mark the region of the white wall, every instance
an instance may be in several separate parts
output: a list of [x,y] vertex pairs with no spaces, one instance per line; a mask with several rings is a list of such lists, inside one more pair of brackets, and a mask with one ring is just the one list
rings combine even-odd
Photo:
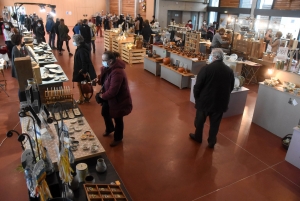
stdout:
[[207,6],[207,4],[198,3],[186,2],[167,1],[161,0],[157,0],[156,3],[156,15],[161,27],[163,28],[167,26],[168,24],[167,20],[167,16],[168,10],[189,11],[204,12],[206,12]]

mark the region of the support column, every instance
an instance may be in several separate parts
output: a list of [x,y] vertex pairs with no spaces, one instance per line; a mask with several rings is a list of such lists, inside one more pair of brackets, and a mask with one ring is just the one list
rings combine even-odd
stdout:
[[134,18],[137,17],[137,13],[138,15],[140,11],[139,10],[139,0],[135,0],[134,14]]
[[257,5],[257,0],[252,0],[252,4],[250,17],[254,19],[255,18],[254,13],[255,10]]
[[119,15],[123,14],[122,13],[122,0],[119,0],[119,4],[118,9],[119,7],[118,12],[119,10]]

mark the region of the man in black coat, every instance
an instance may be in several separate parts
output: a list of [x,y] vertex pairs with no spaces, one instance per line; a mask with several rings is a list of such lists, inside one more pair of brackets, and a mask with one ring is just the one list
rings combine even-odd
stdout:
[[222,49],[216,48],[212,50],[211,57],[212,62],[201,69],[197,76],[195,85],[193,90],[195,99],[195,108],[197,109],[195,121],[194,123],[196,127],[195,134],[190,133],[190,138],[200,143],[202,142],[203,127],[207,117],[209,117],[210,121],[210,127],[208,141],[209,147],[213,148],[217,141],[216,137],[218,132],[223,113],[227,111],[230,97],[230,95],[234,87],[234,75],[232,70],[228,66],[224,64],[223,59],[223,53]]
[[91,40],[92,34],[91,29],[88,25],[88,21],[89,20],[85,19],[84,18],[82,26],[80,28],[80,36],[81,34],[84,39],[84,41],[88,47],[91,52]]
[[139,22],[140,20],[139,27],[140,25],[139,30],[141,32],[143,28],[143,19],[140,14],[137,15]]
[[[58,27],[60,24],[60,19],[58,18],[56,18],[56,24],[55,22],[53,29],[55,30],[53,30],[56,34],[57,38],[56,36],[57,40],[57,46],[56,46],[58,50],[60,46],[60,39],[59,34]],[[62,51],[64,51],[63,48]]]

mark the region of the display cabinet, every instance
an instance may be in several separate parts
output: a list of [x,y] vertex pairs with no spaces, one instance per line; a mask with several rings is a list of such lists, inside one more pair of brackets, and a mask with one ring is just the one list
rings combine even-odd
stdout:
[[146,56],[144,58],[144,69],[148,71],[156,76],[160,75],[161,73],[161,67],[160,63],[153,58],[148,58],[150,57]]

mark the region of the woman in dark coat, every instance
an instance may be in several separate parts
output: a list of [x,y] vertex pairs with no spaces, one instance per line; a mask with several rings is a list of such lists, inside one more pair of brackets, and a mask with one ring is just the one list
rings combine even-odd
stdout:
[[149,43],[150,37],[153,32],[149,24],[149,21],[147,20],[146,19],[143,23],[143,28],[141,32],[143,36],[143,39],[145,43]]
[[[122,60],[118,59],[118,55],[109,51],[105,51],[102,56],[102,61],[103,67],[100,68],[101,73],[96,81],[102,86],[102,92],[99,96],[103,99],[102,107],[102,111],[101,113],[104,119],[106,129],[103,136],[108,136],[112,132],[114,132],[114,141],[109,145],[113,147],[117,145],[122,141],[123,137],[123,132],[124,128],[123,117],[131,113],[132,109],[132,101],[129,88],[128,83],[127,77],[125,71],[125,64]],[[112,118],[114,119],[115,124],[113,123]]]
[[[25,57],[28,55],[28,52],[25,45],[24,46],[23,36],[19,34],[15,34],[17,35],[12,35],[11,40],[11,41],[14,46],[12,50],[12,61],[11,59],[12,65],[12,77],[17,78],[17,75],[14,60],[16,59],[14,58]],[[22,93],[19,89],[19,94],[18,92],[20,102],[25,101],[26,101],[26,98],[25,91],[22,91]]]
[[45,31],[42,20],[38,20],[37,22],[36,33],[36,37],[37,43],[46,42],[45,37]]
[[60,42],[58,49],[59,51],[59,55],[62,55],[62,50],[63,42],[65,41],[67,49],[69,53],[69,57],[70,56],[74,55],[70,52],[69,43],[69,39],[70,39],[68,35],[69,31],[68,27],[65,25],[64,20],[65,19],[60,19],[60,25],[58,26],[58,30]]
[[88,75],[86,74],[88,73],[90,77],[91,81],[92,80],[96,78],[96,73],[93,65],[89,55],[89,49],[86,44],[85,45],[84,39],[81,35],[77,34],[76,33],[73,37],[73,45],[77,47],[74,58],[74,66],[72,82],[77,82],[77,84],[79,92],[79,99],[76,103],[81,104],[85,102],[88,102],[88,100],[84,98],[80,85],[81,85],[81,81],[86,80]]

